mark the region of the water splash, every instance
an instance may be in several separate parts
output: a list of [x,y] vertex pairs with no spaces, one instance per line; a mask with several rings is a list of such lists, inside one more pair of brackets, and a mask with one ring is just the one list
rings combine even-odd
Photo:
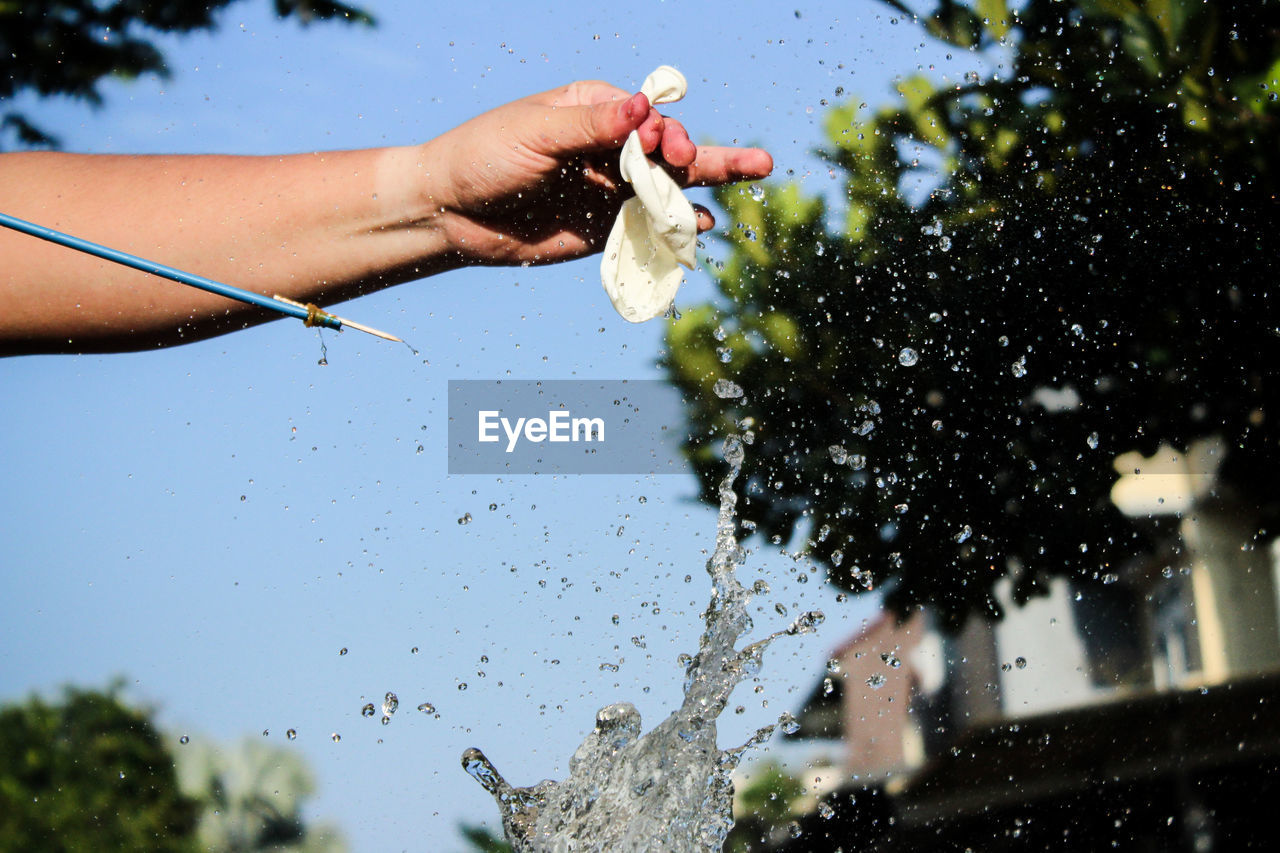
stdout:
[[570,778],[560,782],[548,780],[524,789],[511,786],[479,749],[468,749],[461,758],[463,766],[499,803],[506,838],[517,853],[565,853],[662,849],[684,853],[720,850],[732,825],[733,789],[730,776],[745,752],[773,735],[774,726],[763,727],[740,747],[722,751],[717,744],[716,721],[737,684],[760,671],[764,649],[779,635],[811,632],[823,621],[821,612],[803,613],[790,627],[737,650],[736,641],[753,626],[746,609],[752,594],[736,578],[736,568],[746,557],[736,538],[734,482],[740,471],[745,452],[740,437],[728,436],[723,452],[730,469],[720,484],[715,552],[706,565],[714,587],[697,653],[687,661],[682,705],[652,731],[643,735],[640,714],[629,702],[607,706],[597,713],[595,727],[570,759]]

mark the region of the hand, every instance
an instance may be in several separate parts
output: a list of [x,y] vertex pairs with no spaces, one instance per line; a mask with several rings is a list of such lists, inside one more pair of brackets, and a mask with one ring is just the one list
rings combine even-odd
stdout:
[[[579,82],[522,99],[483,114],[422,146],[432,174],[426,191],[428,207],[438,213],[435,222],[462,263],[496,264],[549,263],[580,257],[601,249],[629,187],[618,175],[618,152],[630,132],[638,129],[644,151],[653,157],[655,151],[683,186],[706,186],[763,178],[772,171],[772,157],[761,149],[695,146],[681,124],[658,113],[641,93],[633,95],[603,82]],[[715,221],[706,209],[697,205],[699,232],[711,228]]]
[[[264,293],[324,305],[468,264],[552,263],[600,251],[630,186],[617,174],[621,145],[637,129],[644,149],[685,185],[713,185],[765,177],[773,166],[768,153],[757,149],[695,147],[681,124],[658,114],[645,99],[603,83],[576,83],[493,110],[420,146],[258,157],[210,155],[136,156],[24,152],[0,154],[0,191],[8,213],[144,257]],[[276,316],[0,228],[0,354],[144,349],[206,338]],[[701,231],[715,224],[704,208],[697,221]]]

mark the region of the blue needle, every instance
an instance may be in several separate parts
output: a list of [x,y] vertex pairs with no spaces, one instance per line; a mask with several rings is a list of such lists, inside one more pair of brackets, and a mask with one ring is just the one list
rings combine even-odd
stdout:
[[278,295],[269,297],[151,261],[0,212],[0,225],[69,248],[154,275],[303,320],[309,326],[321,326],[339,330],[346,326],[392,341],[403,342],[400,338],[324,311],[314,305],[297,302]]

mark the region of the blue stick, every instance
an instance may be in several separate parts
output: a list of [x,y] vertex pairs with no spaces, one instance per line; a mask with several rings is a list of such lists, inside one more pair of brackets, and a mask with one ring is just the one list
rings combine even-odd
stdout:
[[[69,248],[148,273],[233,299],[304,320],[310,325],[318,325],[341,330],[344,321],[332,314],[302,304],[287,302],[222,283],[151,261],[6,214],[0,212],[0,225]],[[345,321],[354,327],[359,325]]]

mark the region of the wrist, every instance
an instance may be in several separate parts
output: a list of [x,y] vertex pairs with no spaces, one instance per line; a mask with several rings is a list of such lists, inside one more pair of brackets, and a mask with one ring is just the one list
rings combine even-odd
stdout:
[[444,193],[444,171],[427,144],[383,149],[377,163],[374,185],[378,224],[375,230],[397,244],[402,266],[410,267],[414,279],[462,266],[461,255],[452,244],[447,228],[448,210]]

